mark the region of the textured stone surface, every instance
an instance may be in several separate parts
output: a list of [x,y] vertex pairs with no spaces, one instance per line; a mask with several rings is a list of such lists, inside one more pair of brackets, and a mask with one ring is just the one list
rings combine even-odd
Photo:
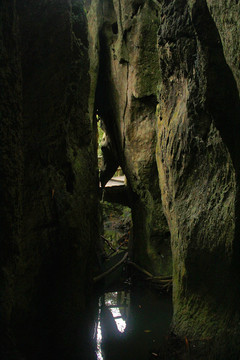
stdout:
[[[239,290],[236,279],[238,271],[234,264],[238,254],[239,233],[237,224],[239,173],[239,95],[235,80],[237,76],[236,55],[230,60],[230,53],[239,46],[238,40],[229,38],[229,48],[226,47],[227,35],[224,25],[219,19],[215,22],[211,14],[215,16],[223,10],[223,4],[216,1],[208,1],[209,9],[205,1],[189,1],[189,5],[183,1],[161,1],[161,25],[159,29],[159,55],[162,78],[160,89],[158,120],[158,136],[157,155],[160,184],[164,208],[171,233],[174,270],[174,285],[173,294],[175,330],[182,335],[197,338],[215,338],[219,345],[212,350],[217,352],[217,358],[226,358],[226,354],[235,359],[238,353],[237,340],[239,336],[239,314],[236,305],[239,301]],[[233,19],[239,11],[239,3],[228,9],[229,26],[232,30],[238,26]],[[223,47],[220,34],[224,40]]]
[[[96,146],[96,133],[91,122],[88,99],[90,89],[88,47],[85,13],[81,2],[64,0],[52,1],[18,1],[17,2],[17,13],[13,2],[4,1],[0,4],[3,22],[1,42],[1,77],[5,91],[1,95],[1,172],[5,173],[1,178],[3,205],[1,209],[1,232],[4,236],[4,241],[1,245],[1,279],[5,292],[2,296],[1,317],[12,331],[17,347],[31,359],[44,358],[47,350],[50,360],[59,355],[61,359],[76,358],[80,345],[78,337],[86,304],[87,284],[93,269],[94,248],[98,232],[98,189]],[[6,324],[2,325],[6,335]]]
[[102,178],[104,183],[112,176],[119,163],[127,177],[130,194],[133,217],[133,239],[132,250],[134,259],[140,264],[157,273],[172,273],[169,236],[167,224],[162,211],[155,156],[156,138],[156,118],[157,90],[160,73],[157,49],[157,31],[159,26],[158,7],[151,1],[93,1],[88,13],[90,37],[92,86],[97,87],[96,94],[96,108],[105,123],[108,138],[111,145],[111,153],[113,159],[108,158],[108,170],[102,172]]
[[[173,300],[174,306],[174,329],[178,334],[198,339],[213,338],[222,345],[213,347],[216,357],[237,356],[238,318],[239,288],[237,282],[239,255],[239,196],[237,192],[239,185],[239,7],[239,1],[157,0],[153,1],[93,1],[89,14],[90,33],[95,33],[95,38],[91,44],[94,56],[95,82],[99,71],[96,99],[98,109],[106,124],[108,135],[115,150],[116,157],[125,172],[131,190],[134,233],[133,251],[135,259],[149,268],[156,269],[153,259],[157,251],[151,251],[155,225],[160,228],[158,241],[168,234],[161,208],[161,197],[171,236],[174,278]],[[99,19],[97,27],[91,21],[94,17]],[[160,184],[161,196],[159,192],[157,177]],[[161,263],[158,256],[155,263]],[[100,61],[98,67],[97,58],[98,54]]]
[[[77,339],[79,332],[78,314],[82,318],[86,303],[86,281],[91,274],[93,249],[97,231],[97,196],[96,125],[90,121],[97,109],[106,126],[108,147],[112,158],[108,157],[108,166],[102,173],[103,182],[109,178],[116,167],[120,164],[128,180],[128,197],[132,208],[134,228],[132,256],[142,266],[159,273],[169,273],[171,269],[169,250],[169,232],[170,228],[173,263],[173,278],[174,331],[181,336],[195,339],[211,339],[213,359],[239,359],[239,263],[240,243],[239,170],[240,136],[239,89],[240,85],[239,64],[239,21],[240,3],[236,0],[85,0],[86,11],[81,1],[60,0],[44,1],[3,0],[0,4],[0,57],[1,61],[0,124],[0,157],[1,161],[0,192],[1,202],[0,223],[1,229],[0,258],[1,306],[0,313],[1,351],[8,360],[10,355],[6,353],[15,343],[29,359],[44,358],[44,347],[48,341],[50,354],[57,348],[59,357],[69,359],[77,357]],[[88,20],[88,30],[86,26],[86,12]],[[75,349],[70,353],[65,349]]]

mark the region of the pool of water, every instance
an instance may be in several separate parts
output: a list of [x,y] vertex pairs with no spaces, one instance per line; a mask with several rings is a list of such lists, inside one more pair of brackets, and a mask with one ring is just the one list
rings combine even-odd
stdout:
[[98,298],[98,311],[93,334],[93,338],[96,360],[147,360],[153,356],[158,350],[162,344],[169,330],[172,317],[172,305],[170,296],[164,295],[148,288],[143,284],[121,291],[115,291],[107,292]]

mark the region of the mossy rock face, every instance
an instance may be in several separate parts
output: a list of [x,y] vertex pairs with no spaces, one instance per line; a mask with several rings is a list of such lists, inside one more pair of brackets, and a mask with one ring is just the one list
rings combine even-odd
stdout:
[[90,86],[87,25],[86,14],[82,1],[18,1],[15,8],[15,1],[4,1],[0,5],[1,23],[1,64],[0,76],[5,90],[1,95],[1,171],[5,174],[1,178],[1,198],[3,202],[1,220],[1,231],[4,235],[4,243],[1,243],[1,286],[3,283],[4,297],[1,290],[1,339],[2,333],[6,336],[0,351],[14,351],[10,339],[30,358],[44,358],[47,350],[49,359],[57,356],[68,359],[77,357],[79,318],[83,318],[89,292],[92,274],[95,266],[94,249],[98,234],[98,184],[96,130],[92,122],[89,102]]
[[[234,66],[230,69],[229,55],[224,43],[224,32],[221,21],[215,19],[212,15],[222,11],[222,2],[189,1],[189,6],[182,1],[173,1],[167,4],[163,1],[160,15],[162,19],[158,35],[160,65],[161,69],[161,83],[159,87],[159,106],[157,106],[158,125],[157,136],[157,159],[162,199],[171,234],[172,244],[174,281],[173,292],[174,316],[174,329],[179,334],[197,339],[211,338],[222,343],[222,347],[212,349],[218,359],[237,358],[239,351],[236,344],[239,333],[237,322],[239,311],[236,305],[239,300],[239,287],[236,282],[239,259],[238,247],[239,237],[239,226],[236,220],[239,212],[239,196],[237,192],[239,185],[239,94],[235,79],[236,73]],[[237,29],[231,14],[235,13],[236,9],[235,4],[228,12],[233,21],[230,27]],[[231,45],[236,49],[235,39]],[[231,330],[228,326],[232,321]]]
[[[158,6],[151,1],[93,1],[88,13],[92,77],[96,86],[96,108],[105,124],[108,139],[111,143],[111,152],[117,165],[120,164],[127,178],[127,182],[130,194],[133,217],[133,234],[132,253],[135,261],[155,273],[169,274],[171,267],[170,237],[167,223],[162,210],[155,155],[156,139],[156,112],[158,85],[160,74],[157,47],[157,33],[159,25]],[[109,160],[109,167],[115,162]],[[99,36],[96,39],[96,26]],[[95,77],[98,73],[97,83]],[[96,59],[100,59],[98,65]]]

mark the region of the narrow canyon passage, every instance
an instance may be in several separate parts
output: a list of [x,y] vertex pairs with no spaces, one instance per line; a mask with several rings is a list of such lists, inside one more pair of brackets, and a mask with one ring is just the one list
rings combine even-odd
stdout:
[[[95,285],[95,296],[92,301],[95,305],[95,320],[91,322],[90,328],[92,329],[87,348],[83,347],[85,353],[92,354],[92,358],[97,360],[118,359],[151,359],[157,357],[162,349],[168,335],[172,318],[172,301],[171,297],[172,275],[168,276],[163,279],[157,278],[131,260],[134,256],[133,245],[133,223],[131,211],[131,198],[127,184],[126,178],[123,174],[122,169],[118,168],[116,172],[101,190],[101,195],[102,233],[101,237],[102,243],[98,251],[98,256],[100,267],[100,274],[94,277]],[[99,152],[100,164],[103,170],[107,167],[106,158],[104,162],[104,153]],[[99,141],[103,149],[107,141],[100,136]]]
[[[168,335],[172,318],[172,301],[171,296],[172,278],[171,274],[163,279],[155,277],[147,271],[132,261],[134,257],[133,241],[134,235],[134,226],[132,216],[132,205],[134,196],[128,186],[127,179],[117,161],[112,160],[111,144],[107,136],[103,119],[99,116],[100,110],[96,116],[98,123],[98,151],[100,178],[100,183],[101,237],[101,245],[98,250],[98,259],[100,266],[100,274],[94,277],[95,285],[95,295],[92,300],[95,305],[95,318],[90,324],[91,331],[89,335],[88,346],[83,346],[81,351],[93,359],[102,360],[132,359],[136,358],[140,360],[157,358],[162,351]],[[88,311],[93,311],[92,305]],[[160,255],[164,260],[164,254]]]
[[240,284],[239,280],[240,248],[240,102],[239,98],[240,86],[240,1],[233,0],[0,0],[0,319],[0,360],[118,360],[161,360],[240,360]]

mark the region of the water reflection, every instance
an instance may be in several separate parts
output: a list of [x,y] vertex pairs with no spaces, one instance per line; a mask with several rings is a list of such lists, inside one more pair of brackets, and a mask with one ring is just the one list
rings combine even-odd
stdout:
[[97,342],[97,348],[96,352],[97,358],[99,360],[103,360],[102,349],[101,350],[102,338],[101,326],[100,319],[100,311],[98,315],[97,328],[96,338]]
[[[129,292],[125,291],[119,292],[112,292],[106,293],[100,298],[99,302],[99,306],[98,319],[96,328],[97,330],[95,335],[97,342],[97,348],[96,352],[98,360],[104,360],[103,354],[102,347],[104,347],[103,343],[103,339],[105,340],[110,337],[114,334],[120,336],[120,333],[124,333],[126,326],[126,322],[129,310],[130,298]],[[114,319],[115,325],[113,322]]]
[[114,292],[106,293],[103,298],[103,305],[104,305],[110,310],[115,321],[118,329],[122,334],[125,330],[126,326],[126,321],[128,313],[130,302],[130,296],[129,292],[126,291],[122,292]]
[[170,298],[152,292],[148,289],[139,288],[129,291],[121,291],[109,292],[100,297],[99,302],[98,317],[95,329],[94,340],[95,338],[97,360],[119,360],[117,359],[131,360],[135,359],[142,360],[147,360],[152,352],[159,347],[168,331],[172,316],[172,307]]

